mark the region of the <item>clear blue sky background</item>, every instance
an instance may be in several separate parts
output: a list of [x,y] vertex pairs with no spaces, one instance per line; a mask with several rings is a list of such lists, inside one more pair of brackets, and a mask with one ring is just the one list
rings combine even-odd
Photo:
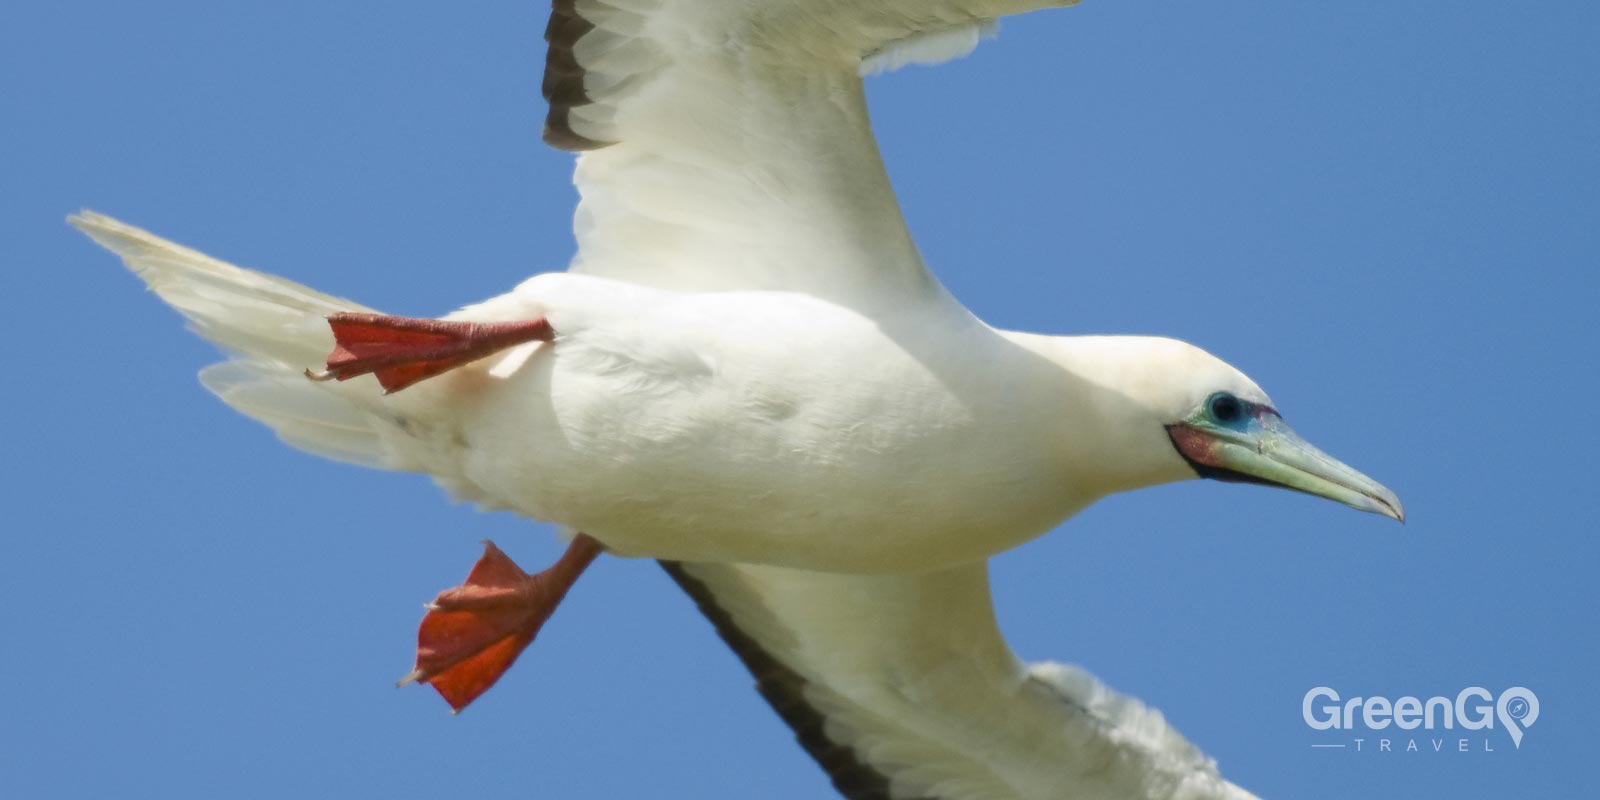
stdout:
[[[1596,270],[1600,263],[1600,14],[1593,3],[1090,2],[1014,20],[967,61],[880,77],[870,84],[879,137],[915,234],[941,279],[992,325],[1046,331],[1164,333],[1197,342],[1256,376],[1303,434],[1397,490],[1413,518],[1406,526],[1286,492],[1195,482],[1115,497],[994,564],[1001,622],[1022,656],[1073,661],[1157,707],[1243,786],[1271,798],[1575,796],[1591,774],[1596,728]],[[705,623],[652,563],[608,560],[593,570],[503,685],[456,719],[429,690],[391,687],[409,669],[420,602],[461,579],[487,536],[531,566],[559,552],[547,528],[450,505],[424,478],[361,471],[294,453],[202,391],[192,374],[216,354],[61,218],[87,205],[241,264],[274,271],[396,313],[431,315],[502,291],[531,272],[562,268],[571,254],[569,157],[539,144],[542,2],[439,3],[12,3],[0,15],[0,270],[8,360],[3,397],[5,529],[0,544],[0,795],[21,798],[110,797],[820,797],[827,786]],[[1322,752],[1299,716],[1302,694],[1321,683],[1351,694],[1453,694],[1466,685],[1532,687],[1543,706],[1520,751],[1492,730],[1493,754]]]

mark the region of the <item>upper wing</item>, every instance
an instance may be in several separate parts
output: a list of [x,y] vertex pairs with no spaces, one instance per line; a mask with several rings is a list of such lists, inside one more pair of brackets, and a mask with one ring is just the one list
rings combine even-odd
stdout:
[[924,575],[866,576],[813,573],[768,567],[663,562],[757,679],[757,687],[845,796],[854,800],[901,798],[972,800],[979,798],[1251,798],[1250,794],[1219,777],[1215,765],[1167,725],[1159,713],[1111,691],[1077,668],[1053,663],[1022,665],[1004,642],[993,616],[986,565],[976,564]]
[[691,290],[758,289],[804,291],[856,308],[880,296],[894,300],[935,287],[912,243],[878,154],[867,113],[860,76],[862,69],[964,55],[998,16],[1077,0],[556,0],[546,34],[549,45],[543,91],[550,104],[544,139],[556,147],[583,151],[574,176],[581,198],[574,223],[579,249],[572,270],[669,288]]

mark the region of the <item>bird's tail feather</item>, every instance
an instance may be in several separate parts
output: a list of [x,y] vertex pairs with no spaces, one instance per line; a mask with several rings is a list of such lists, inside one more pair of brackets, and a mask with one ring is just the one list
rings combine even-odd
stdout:
[[281,439],[294,447],[335,460],[384,469],[401,468],[380,437],[366,394],[377,395],[372,386],[309,381],[303,371],[321,365],[335,343],[325,318],[337,312],[371,312],[358,304],[325,295],[291,281],[230,265],[100,214],[85,211],[68,218],[70,223],[118,256],[155,293],[189,320],[192,330],[232,353],[232,358],[201,371],[202,384],[234,409],[272,427]]

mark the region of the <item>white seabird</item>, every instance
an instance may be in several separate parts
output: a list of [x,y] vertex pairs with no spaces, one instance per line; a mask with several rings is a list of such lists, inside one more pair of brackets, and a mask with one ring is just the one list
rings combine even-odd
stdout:
[[91,212],[72,219],[234,357],[203,372],[205,386],[300,449],[364,466],[429,473],[454,496],[583,531],[553,569],[528,577],[491,547],[463,588],[442,594],[422,626],[417,673],[459,708],[489,688],[598,551],[661,559],[753,671],[763,692],[848,797],[1245,797],[1156,715],[1065,665],[1020,665],[1000,637],[989,602],[985,558],[1040,534],[1109,493],[1201,476],[1281,485],[1401,519],[1395,495],[1295,437],[1260,388],[1234,368],[1186,343],[1145,337],[1053,337],[993,330],[964,309],[926,270],[900,215],[871,133],[859,76],[865,67],[949,58],[969,50],[998,17],[1047,4],[988,0],[903,0],[706,3],[671,0],[557,0],[547,33],[548,143],[578,151],[578,253],[568,273],[545,274],[437,322],[389,317],[281,279],[233,267]]

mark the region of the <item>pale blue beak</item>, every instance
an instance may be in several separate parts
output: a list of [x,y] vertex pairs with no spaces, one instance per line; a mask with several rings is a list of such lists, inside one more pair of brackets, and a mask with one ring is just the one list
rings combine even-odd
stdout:
[[1227,423],[1219,422],[1203,412],[1185,422],[1168,426],[1168,432],[1178,450],[1202,477],[1273,485],[1333,500],[1357,509],[1384,515],[1404,523],[1404,508],[1396,495],[1384,486],[1321,451],[1296,434],[1275,411],[1265,406],[1246,404],[1242,414]]

